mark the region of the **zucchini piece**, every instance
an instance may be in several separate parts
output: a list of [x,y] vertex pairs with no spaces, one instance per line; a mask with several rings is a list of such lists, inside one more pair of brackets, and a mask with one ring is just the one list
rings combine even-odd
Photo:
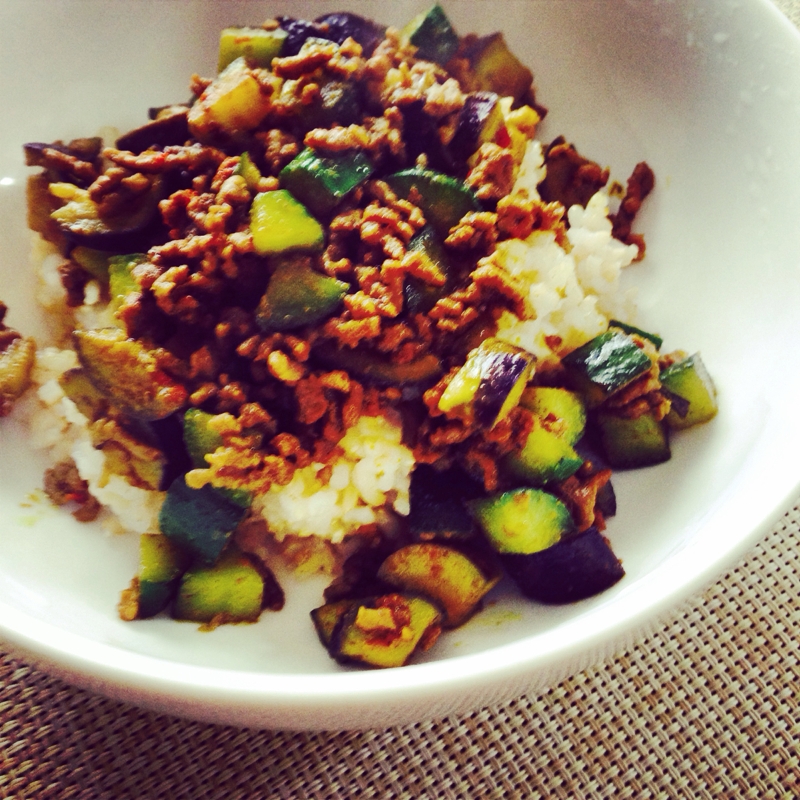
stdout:
[[139,592],[137,618],[146,618],[154,616],[167,607],[175,595],[180,577],[186,568],[188,560],[185,552],[174,542],[162,534],[146,534],[140,535],[140,556],[138,580]]
[[407,519],[410,533],[416,541],[442,540],[447,541],[468,541],[474,539],[477,532],[475,521],[465,506],[465,501],[484,495],[483,488],[457,467],[442,471],[421,463],[411,473],[409,499],[410,510]]
[[699,354],[695,353],[663,370],[660,375],[662,386],[669,394],[677,396],[688,402],[688,408],[685,414],[679,414],[676,402],[666,417],[669,428],[678,430],[709,421],[717,414],[718,408],[715,386]]
[[544,603],[555,604],[575,602],[595,595],[609,588],[625,576],[624,569],[605,538],[593,526],[585,531],[560,541],[548,548],[528,555],[508,554],[501,557],[504,567],[525,596]]
[[470,63],[477,89],[491,91],[502,97],[511,96],[518,103],[529,93],[533,83],[533,74],[509,49],[502,33],[498,32],[478,39],[471,43],[466,52],[466,57]]
[[353,150],[334,155],[321,155],[307,147],[280,171],[280,184],[309,209],[316,216],[327,216],[357,186],[368,179],[375,168],[366,154],[358,150]]
[[188,399],[186,388],[174,381],[160,369],[153,354],[138,341],[127,337],[126,333],[120,328],[104,328],[95,330],[75,331],[73,338],[78,358],[89,379],[108,400],[133,416],[147,420],[162,419],[180,409]]
[[649,332],[635,326],[613,319],[609,323],[609,328],[620,329],[623,333],[632,334],[648,340],[654,345],[656,350],[660,350],[664,339],[657,334]]
[[258,193],[252,203],[250,214],[250,227],[252,232],[254,248],[259,255],[272,255],[300,249],[321,250],[324,244],[324,231],[321,225],[291,193],[284,189]]
[[313,353],[319,362],[333,369],[343,369],[358,378],[366,380],[378,385],[403,386],[433,382],[443,374],[442,362],[435,355],[428,353],[410,362],[399,364],[392,362],[383,356],[372,352],[356,349],[345,349],[332,345],[323,344],[314,348]]
[[428,222],[444,240],[451,229],[467,213],[481,210],[481,206],[474,192],[459,180],[438,172],[419,167],[415,167],[389,175],[385,180],[396,194],[407,200],[413,189],[418,194],[414,202],[421,208]]
[[79,412],[92,422],[106,413],[108,406],[106,397],[89,378],[84,368],[76,367],[66,371],[59,377],[58,382],[65,394],[76,406]]
[[459,38],[441,6],[437,3],[429,9],[413,18],[401,31],[401,35],[417,48],[416,57],[422,59],[435,62],[442,65],[446,64],[455,53],[459,44]]
[[310,129],[322,127],[329,128],[335,125],[347,126],[359,122],[361,118],[361,98],[357,86],[351,82],[328,80],[321,83],[319,95],[314,101],[300,108],[297,119],[301,126],[306,129]]
[[189,109],[187,120],[191,134],[203,143],[218,138],[218,133],[227,137],[234,137],[254,129],[258,126],[270,110],[272,102],[270,94],[262,88],[243,57],[239,57],[230,63],[209,85]]
[[198,490],[187,486],[184,476],[179,476],[170,486],[159,513],[159,526],[162,533],[190,553],[202,564],[211,565],[217,560],[246,511],[243,506],[232,501],[220,491],[207,484]]
[[332,634],[329,651],[334,658],[341,663],[357,663],[380,668],[404,666],[419,647],[427,649],[438,637],[442,615],[439,609],[427,600],[417,597],[407,597],[400,594],[388,594],[372,600],[361,601],[343,615]]
[[585,404],[579,394],[557,387],[530,386],[525,389],[520,400],[520,405],[529,410],[541,419],[545,428],[563,438],[568,444],[573,445],[580,439],[584,432],[587,419]]
[[250,191],[257,191],[262,175],[258,167],[246,151],[241,154],[238,163],[234,171],[234,174],[242,177]]
[[124,255],[109,256],[107,270],[111,300],[114,306],[119,307],[127,296],[132,293],[138,293],[142,290],[133,276],[132,272],[135,267],[141,264],[147,263],[147,256],[141,253]]
[[457,627],[466,621],[478,608],[483,597],[496,585],[500,578],[499,570],[484,569],[474,560],[461,551],[440,543],[416,543],[401,548],[389,556],[378,570],[377,577],[399,590],[425,596],[443,609],[444,615],[442,622],[443,627]]
[[533,372],[534,356],[522,349],[494,337],[485,340],[468,354],[466,362],[452,379],[440,397],[438,408],[445,413],[459,407],[470,407],[476,420],[487,428],[491,428],[507,416],[518,403],[524,389]]
[[652,413],[646,413],[634,419],[621,417],[610,412],[601,410],[596,414],[595,419],[600,441],[609,465],[617,469],[637,468],[659,464],[669,460],[671,456],[667,423],[663,420],[656,420]]
[[590,408],[598,406],[611,395],[651,369],[653,362],[628,334],[613,329],[599,335],[567,355],[562,361],[567,370],[568,378],[576,390],[582,394]]
[[511,453],[503,459],[503,467],[515,477],[534,486],[543,486],[550,482],[562,481],[575,473],[583,465],[583,460],[568,441],[542,425],[541,418],[534,416],[533,426],[520,452]]
[[109,253],[83,246],[77,246],[72,249],[69,256],[71,260],[78,264],[96,279],[106,286],[109,282]]
[[222,436],[208,427],[208,423],[214,415],[196,408],[192,408],[186,411],[183,418],[183,440],[194,468],[205,468],[209,465],[205,458],[207,454],[213,453],[216,449],[224,444]]
[[[32,372],[35,364],[36,346],[34,339],[26,337],[19,337],[12,340],[0,353],[0,408],[3,404],[2,401],[12,401],[21,396],[30,384]],[[0,319],[0,330],[2,330],[2,323]]]
[[278,331],[289,330],[321,321],[332,314],[340,304],[348,289],[348,284],[313,270],[307,258],[286,258],[278,261],[265,292],[256,311],[256,322],[263,331]]
[[453,269],[443,245],[433,228],[427,225],[412,237],[408,244],[407,250],[414,252],[418,252],[426,262],[430,263],[445,275],[446,280],[444,285],[436,286],[426,283],[420,279],[410,275],[406,275],[404,286],[404,304],[409,314],[427,313],[436,303],[439,299],[447,295],[451,291]]
[[354,599],[345,599],[327,603],[314,609],[309,613],[320,641],[327,650],[330,646],[334,631],[338,623],[348,611],[358,605],[359,601]]
[[[283,604],[281,591],[271,572],[249,555],[231,548],[212,566],[193,567],[183,573],[172,613],[173,618],[215,625],[234,622],[256,622],[265,606],[278,610]],[[280,601],[276,600],[279,593]]]
[[493,92],[476,92],[467,96],[459,114],[455,132],[449,146],[450,151],[454,158],[465,164],[483,143],[493,142],[500,128],[504,126],[504,118],[500,105],[498,95]]
[[269,68],[274,58],[280,55],[282,49],[287,36],[287,32],[279,28],[272,30],[266,30],[262,28],[242,27],[229,27],[222,30],[220,36],[218,63],[218,73],[222,72],[234,61],[242,56],[248,64],[255,67]]
[[467,504],[495,550],[500,553],[518,553],[527,554],[546,549],[574,531],[574,522],[566,505],[552,494],[536,488],[523,488],[471,501]]

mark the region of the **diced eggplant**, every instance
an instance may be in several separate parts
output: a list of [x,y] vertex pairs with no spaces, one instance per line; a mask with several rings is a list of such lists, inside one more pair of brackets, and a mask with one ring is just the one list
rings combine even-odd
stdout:
[[501,97],[512,96],[517,103],[523,100],[530,91],[533,81],[533,74],[508,48],[502,33],[495,33],[491,35],[472,40],[465,49],[465,54],[471,66],[477,89],[494,92]]
[[211,565],[220,557],[234,530],[245,514],[245,508],[233,502],[220,491],[207,484],[198,490],[189,487],[182,476],[174,481],[168,491],[159,513],[159,524],[161,532],[189,552],[202,564]]
[[561,437],[570,445],[574,445],[584,433],[587,417],[585,405],[581,397],[577,393],[558,387],[528,386],[520,399],[520,405],[529,410],[543,421],[544,427]]
[[500,578],[500,572],[485,565],[479,565],[478,560],[470,557],[460,550],[440,543],[429,542],[411,544],[392,553],[383,563],[378,571],[377,576],[401,591],[421,595],[431,600],[444,610],[442,626],[453,628],[463,624],[478,608],[483,597],[496,585]]
[[345,559],[340,571],[324,591],[323,595],[327,604],[345,599],[354,600],[382,595],[390,592],[392,588],[377,576],[378,569],[385,559],[399,546],[397,542],[380,538],[375,538],[361,543],[357,549]]
[[585,399],[590,408],[598,406],[610,396],[650,370],[653,364],[649,356],[636,343],[631,336],[618,330],[608,330],[570,353],[562,360],[570,382]]
[[566,505],[552,494],[536,488],[523,488],[471,501],[467,504],[487,537],[494,550],[500,553],[516,553],[531,554],[550,547],[563,537],[572,533],[575,528],[574,522]]
[[145,533],[140,536],[139,555],[139,571],[130,588],[123,592],[119,608],[121,617],[126,620],[151,618],[166,608],[175,597],[180,578],[188,565],[188,555],[169,538],[163,535]]
[[474,539],[477,531],[474,519],[465,506],[465,502],[484,495],[483,488],[456,466],[446,470],[438,470],[429,465],[421,464],[416,466],[411,476],[409,494],[410,511],[407,519],[410,533],[417,541],[469,541]]
[[407,200],[414,189],[417,195],[415,200],[425,215],[427,221],[436,231],[440,237],[446,238],[450,230],[466,213],[479,211],[481,207],[475,193],[461,181],[441,173],[419,167],[415,167],[389,175],[385,180],[397,194]]
[[321,321],[332,314],[339,306],[348,289],[348,284],[314,270],[306,258],[295,257],[280,260],[274,270],[266,290],[256,311],[256,322],[264,331],[280,331],[293,329]]
[[478,149],[482,144],[494,141],[496,135],[504,123],[498,95],[493,92],[477,92],[467,96],[459,115],[455,132],[449,146],[450,151],[455,159],[464,164]]
[[334,155],[321,155],[307,147],[282,169],[280,175],[281,185],[309,209],[316,216],[327,216],[357,186],[368,179],[373,172],[374,166],[366,154],[358,150],[353,150]]
[[411,20],[402,31],[402,36],[417,48],[416,56],[421,59],[435,62],[442,65],[446,64],[455,53],[458,48],[459,38],[441,6],[437,3]]
[[82,246],[77,246],[72,249],[69,255],[70,260],[81,266],[87,272],[96,280],[107,287],[109,281],[109,261],[110,257],[109,253]]
[[317,361],[333,369],[343,369],[356,377],[381,386],[403,386],[432,383],[443,374],[442,362],[434,355],[430,353],[421,356],[412,361],[400,364],[393,362],[383,355],[364,350],[339,348],[335,345],[324,343],[315,347],[312,352]]
[[325,27],[326,31],[325,36],[341,45],[348,38],[352,38],[362,46],[363,57],[368,58],[385,36],[386,27],[353,13],[345,12],[335,12],[326,14],[317,18],[314,23]]
[[281,52],[282,57],[297,55],[306,41],[310,38],[328,38],[327,27],[318,22],[284,16],[276,17],[281,29],[287,33]]
[[574,474],[583,465],[583,459],[565,439],[543,426],[541,419],[534,416],[532,429],[520,451],[511,453],[503,459],[503,466],[511,475],[533,486],[543,486],[548,483],[561,481]]
[[681,413],[681,405],[673,398],[672,408],[667,416],[667,422],[670,428],[681,430],[708,421],[716,415],[718,410],[715,386],[699,354],[694,354],[673,364],[660,373],[660,381],[671,397],[685,401],[685,413]]
[[321,250],[324,243],[324,231],[321,225],[309,212],[306,207],[289,192],[284,189],[258,193],[253,200],[250,213],[250,227],[256,252],[262,255],[273,255],[296,250]]
[[534,358],[530,353],[496,338],[485,340],[468,355],[466,362],[452,379],[440,398],[438,408],[445,413],[459,407],[470,407],[475,418],[481,425],[491,428],[508,415],[518,403],[524,389],[533,372]]
[[182,576],[172,614],[175,619],[192,621],[215,625],[236,622],[256,622],[265,607],[276,611],[283,606],[283,594],[272,573],[261,563],[251,556],[231,548],[212,566],[191,567]]
[[270,67],[273,59],[281,54],[287,38],[287,32],[279,27],[271,31],[263,28],[241,27],[229,27],[222,30],[220,36],[218,63],[218,73],[222,72],[228,65],[242,56],[249,65],[266,69]]
[[237,136],[255,129],[268,113],[271,106],[271,98],[253,74],[244,58],[240,57],[229,64],[205,89],[189,110],[187,119],[190,133],[201,142],[212,142]]
[[404,305],[409,314],[426,313],[432,308],[439,299],[449,293],[452,287],[454,270],[443,245],[433,228],[427,225],[414,235],[408,244],[408,251],[418,253],[429,266],[438,271],[445,277],[445,282],[441,285],[437,286],[410,275],[406,275],[404,285]]
[[447,174],[462,174],[464,165],[456,160],[447,145],[442,142],[439,131],[439,120],[425,112],[426,98],[422,97],[402,104],[399,108],[403,117],[403,135],[407,160],[413,162],[424,153],[427,169]]
[[189,137],[188,116],[188,107],[173,106],[173,113],[162,115],[120,136],[116,141],[116,148],[132,152],[137,154],[149,149],[161,148],[172,145],[183,145]]
[[595,595],[609,588],[619,581],[625,574],[623,567],[606,540],[596,528],[592,527],[583,532],[564,539],[545,549],[529,554],[508,554],[501,556],[504,567],[525,596],[543,603],[556,604],[575,602]]
[[608,463],[612,468],[621,469],[637,468],[659,464],[669,460],[671,456],[669,442],[668,427],[665,420],[657,420],[651,411],[635,418],[628,418],[619,416],[610,411],[600,409],[595,416],[594,423],[597,427],[600,441]]
[[[72,182],[79,186],[86,187],[91,183],[96,173],[96,165],[103,143],[99,136],[71,141],[68,145],[58,142],[53,143],[31,142],[23,145],[26,166],[43,167],[48,182],[59,181]],[[69,159],[62,159],[61,155],[69,156]],[[77,163],[71,159],[78,159]]]
[[654,346],[656,350],[660,350],[663,343],[662,337],[655,333],[649,332],[635,326],[616,320],[612,319],[609,323],[609,329],[618,329],[625,333],[634,335],[651,342]]
[[97,419],[90,429],[92,445],[104,454],[104,475],[113,474],[122,476],[130,485],[151,491],[158,491],[162,488],[166,462],[166,458],[155,439],[151,430],[139,421],[128,423],[124,427],[115,419]]
[[353,663],[382,668],[404,666],[418,649],[426,649],[433,644],[440,632],[441,612],[435,605],[419,597],[407,597],[400,594],[389,594],[374,599],[363,601],[345,613],[333,631],[329,651],[333,658],[344,664]]
[[87,190],[71,183],[59,182],[49,184],[48,191],[64,203],[50,214],[65,238],[74,245],[79,245],[106,252],[124,253],[147,249],[154,243],[163,227],[158,205],[165,195],[164,180],[157,175],[153,180],[150,188],[128,204],[123,212],[105,217],[100,214],[100,209],[91,199]]
[[161,419],[175,412],[183,406],[188,396],[186,389],[168,376],[160,369],[154,356],[139,340],[129,339],[121,328],[104,328],[95,330],[75,331],[73,338],[80,363],[91,381],[110,402],[136,417],[143,419]]
[[576,204],[585,207],[593,195],[608,182],[609,174],[608,169],[603,169],[597,164],[579,154],[573,145],[566,143],[562,137],[558,137],[547,148],[545,154],[546,177],[539,185],[538,190],[542,199],[548,202],[560,202],[567,209]]

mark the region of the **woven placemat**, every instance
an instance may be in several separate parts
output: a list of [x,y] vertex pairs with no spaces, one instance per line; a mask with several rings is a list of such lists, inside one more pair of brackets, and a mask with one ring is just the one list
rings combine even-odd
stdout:
[[[800,504],[796,505],[742,563],[701,596],[677,612],[658,631],[615,658],[579,674],[545,692],[458,718],[363,733],[309,733],[257,732],[184,721],[148,712],[75,689],[9,656],[0,656],[0,798],[212,800],[218,798],[449,798],[471,800],[487,798],[800,798],[800,643]],[[800,26],[800,0],[775,0],[778,7]]]
[[144,711],[80,691],[6,656],[0,664],[0,798],[157,798],[167,800],[210,798],[535,798],[800,798],[800,705],[797,694],[800,683],[800,506],[796,506],[738,567],[666,623],[661,630],[614,659],[570,678],[546,692],[458,718],[378,731],[355,733],[256,732],[179,720]]

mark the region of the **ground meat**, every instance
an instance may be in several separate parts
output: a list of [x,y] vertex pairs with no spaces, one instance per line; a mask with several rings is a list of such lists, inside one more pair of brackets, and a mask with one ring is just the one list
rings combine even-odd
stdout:
[[490,142],[482,145],[474,156],[476,163],[470,170],[465,181],[466,185],[472,188],[479,199],[487,201],[496,201],[508,194],[513,187],[515,162],[511,150]]
[[633,173],[628,180],[626,193],[616,214],[611,217],[613,226],[612,233],[614,237],[628,244],[634,244],[640,249],[636,260],[641,260],[645,253],[645,245],[643,235],[631,233],[634,220],[644,200],[654,188],[655,180],[653,172],[645,162],[641,162],[635,166]]
[[546,176],[538,188],[541,198],[546,202],[558,202],[566,208],[578,204],[585,207],[589,200],[596,192],[607,184],[609,177],[609,171],[579,154],[573,145],[566,143],[563,137],[558,137],[546,148],[545,155]]
[[96,498],[89,494],[87,482],[81,478],[74,462],[71,459],[60,463],[46,471],[44,477],[44,492],[55,505],[63,505],[74,502],[78,507],[72,512],[74,517],[80,521],[93,521],[102,509]]

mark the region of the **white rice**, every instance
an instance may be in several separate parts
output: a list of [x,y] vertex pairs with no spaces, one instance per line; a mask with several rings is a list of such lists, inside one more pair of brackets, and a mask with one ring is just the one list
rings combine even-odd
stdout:
[[[584,208],[575,205],[567,211],[570,225],[563,248],[552,231],[533,232],[526,240],[508,240],[498,243],[495,259],[524,288],[528,307],[526,320],[504,311],[499,323],[498,337],[527,350],[545,362],[588,341],[606,328],[610,318],[631,319],[634,310],[632,298],[620,291],[620,273],[639,254],[636,246],[623,244],[611,236],[607,194],[600,190]],[[399,421],[382,417],[362,417],[341,439],[342,456],[328,469],[317,463],[296,471],[288,486],[275,486],[253,501],[253,512],[261,515],[278,541],[289,535],[318,537],[337,543],[364,526],[384,524],[387,508],[401,515],[409,514],[409,482],[414,463],[411,451],[402,444]],[[157,516],[164,494],[131,486],[121,477],[106,474],[104,454],[92,446],[87,420],[61,390],[57,377],[78,362],[71,349],[44,348],[39,352],[33,378],[37,389],[35,402],[28,403],[33,447],[48,450],[52,464],[71,457],[94,496],[105,506],[117,528],[139,533],[157,529]],[[57,269],[61,256],[37,237],[33,256],[40,273],[40,302],[51,314],[63,321],[59,330],[62,336],[75,326],[90,328],[113,324],[109,311],[98,303],[99,292],[89,288],[89,302],[73,312],[66,308]],[[538,141],[530,141],[522,158],[514,191],[534,199],[545,172],[542,147]],[[561,345],[549,346],[547,337],[560,337]]]

